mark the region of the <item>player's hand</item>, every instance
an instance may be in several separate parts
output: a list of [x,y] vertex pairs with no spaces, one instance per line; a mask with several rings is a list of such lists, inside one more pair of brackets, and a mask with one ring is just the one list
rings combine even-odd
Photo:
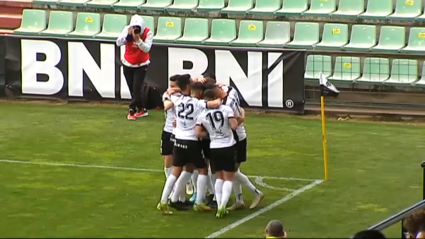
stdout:
[[169,95],[173,95],[172,94],[181,92],[181,89],[177,87],[172,87],[174,88],[170,88],[167,90],[167,94]]
[[140,35],[135,33],[133,32],[135,31],[132,31],[132,35],[135,42],[136,41],[140,40]]
[[129,27],[128,30],[128,35],[133,35],[133,27]]
[[172,124],[175,129],[176,125],[176,120],[173,120],[172,123]]
[[202,76],[198,78],[198,82],[205,83],[207,80]]

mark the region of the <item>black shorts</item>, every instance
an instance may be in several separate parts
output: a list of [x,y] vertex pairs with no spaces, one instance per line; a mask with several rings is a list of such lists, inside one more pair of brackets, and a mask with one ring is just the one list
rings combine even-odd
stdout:
[[185,140],[181,140],[177,139],[176,138],[173,150],[173,166],[182,167],[188,164],[192,163],[197,168],[203,168],[207,167],[206,161],[205,160],[202,156],[202,152],[200,145],[198,141]]
[[215,167],[214,166],[215,171],[217,171],[236,172],[237,168],[236,165],[235,152],[236,154],[235,147],[233,146],[231,147],[223,148],[211,149],[211,159],[214,163]]
[[236,159],[238,163],[246,162],[247,160],[247,140],[246,138],[240,141],[237,141],[236,146]]
[[165,156],[168,155],[172,155],[173,151],[173,148],[174,144],[171,138],[172,138],[172,134],[168,132],[164,131],[162,132],[161,141],[161,155]]
[[205,159],[209,159],[211,158],[210,147],[210,142],[212,142],[208,139],[203,139],[199,141],[201,149],[202,149],[203,156]]

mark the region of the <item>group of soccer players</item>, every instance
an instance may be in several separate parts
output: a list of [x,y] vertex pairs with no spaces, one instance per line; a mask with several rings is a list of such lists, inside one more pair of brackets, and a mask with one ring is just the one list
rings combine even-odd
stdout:
[[[237,91],[231,87],[223,84],[217,84],[214,74],[204,74],[200,79],[192,79],[190,75],[185,75],[175,75],[170,78],[170,88],[164,93],[163,98],[166,119],[161,139],[161,153],[164,158],[164,169],[166,176],[166,182],[157,209],[166,214],[172,214],[170,207],[179,210],[188,210],[193,207],[194,211],[211,211],[216,210],[216,217],[220,218],[226,215],[228,211],[241,209],[245,207],[242,195],[242,185],[246,185],[255,196],[249,208],[253,209],[261,202],[264,196],[239,169],[240,164],[246,161],[247,153],[247,137],[244,125],[245,113],[241,107]],[[190,200],[186,200],[186,184],[191,181],[196,192]],[[236,197],[236,202],[228,208],[227,205],[232,193],[232,188]],[[207,190],[210,194],[207,198]]]

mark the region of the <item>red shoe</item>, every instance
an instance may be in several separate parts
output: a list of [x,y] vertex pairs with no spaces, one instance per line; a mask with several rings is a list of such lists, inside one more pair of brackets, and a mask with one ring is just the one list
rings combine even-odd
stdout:
[[128,120],[136,120],[137,119],[135,115],[136,114],[131,114],[129,113],[127,117]]
[[136,112],[134,116],[137,118],[141,117],[145,117],[149,115],[147,111],[143,110],[138,111],[137,114]]

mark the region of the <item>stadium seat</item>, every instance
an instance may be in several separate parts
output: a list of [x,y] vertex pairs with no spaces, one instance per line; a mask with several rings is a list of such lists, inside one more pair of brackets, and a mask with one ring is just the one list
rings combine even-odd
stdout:
[[124,27],[128,24],[128,20],[127,15],[121,14],[105,14],[103,20],[103,25],[101,33],[97,34],[95,37],[100,39],[104,39],[115,40],[121,33]]
[[343,56],[345,57],[339,56],[341,57],[336,57],[335,63],[334,72],[333,76],[329,78],[330,80],[339,81],[349,81],[351,82],[356,80],[361,77],[360,70],[360,59],[359,57]]
[[61,36],[63,37],[74,29],[74,23],[73,14],[72,12],[62,11],[51,11],[50,14],[49,19],[48,28],[40,33],[40,35],[47,36]]
[[319,0],[311,0],[310,8],[309,10],[304,12],[303,15],[307,16],[318,17],[325,17],[329,16],[329,14],[335,11],[336,11],[336,0],[325,0],[327,1]]
[[67,36],[75,38],[92,38],[97,34],[99,33],[101,28],[100,23],[100,14],[96,13],[87,13],[79,12],[77,14],[76,27],[74,31],[68,34],[67,35]]
[[330,14],[333,17],[356,17],[360,14],[364,12],[364,6],[365,0],[339,0],[338,10]]
[[213,19],[212,21],[211,34],[210,38],[204,41],[203,43],[209,45],[229,45],[229,43],[235,39],[236,39],[236,24],[235,20],[231,19]]
[[388,79],[390,76],[390,68],[389,59],[387,58],[365,58],[364,62],[363,73],[362,77],[357,80],[358,82],[365,83],[370,83],[374,84],[377,83],[381,83]]
[[288,22],[268,21],[270,22],[267,22],[265,36],[264,40],[258,43],[257,46],[262,47],[284,47],[290,40],[290,23]]
[[146,0],[121,0],[111,6],[115,9],[137,9],[138,7],[146,2]]
[[275,12],[275,15],[280,16],[296,16],[300,15],[308,9],[308,1],[306,0],[284,0],[283,2],[282,9],[279,10]]
[[199,0],[199,4],[197,8],[196,7],[196,11],[203,12],[217,12],[222,10],[225,6],[225,0]]
[[363,13],[359,15],[359,18],[364,19],[378,19],[376,20],[382,19],[386,19],[387,16],[393,13],[393,0],[367,0],[367,5],[366,12]]
[[406,53],[411,53],[424,54],[425,52],[425,28],[412,27],[410,30],[409,35],[408,44],[405,48],[401,49],[401,52]]
[[228,6],[222,9],[221,11],[222,13],[231,14],[245,14],[248,10],[252,9],[254,4],[254,0],[228,0]]
[[87,1],[86,6],[96,8],[111,8],[113,4],[117,3],[119,1],[117,0],[92,0],[88,2]]
[[383,26],[380,31],[380,35],[378,45],[374,47],[370,50],[380,52],[386,52],[397,53],[406,45],[405,36],[406,35],[405,31],[405,27]]
[[310,49],[319,42],[319,23],[303,22],[297,22],[295,25],[294,37],[292,41],[286,45],[286,47],[291,48],[303,48]]
[[60,5],[64,6],[77,7],[81,7],[85,6],[85,4],[89,1],[91,0],[59,0],[58,3]]
[[388,19],[395,20],[414,20],[414,18],[418,17],[422,12],[422,0],[396,0],[397,1],[396,3],[395,12],[387,17]]
[[149,28],[154,34],[156,29],[156,28],[154,20],[154,17],[152,16],[141,16],[145,23],[145,26]]
[[144,10],[162,11],[164,11],[166,7],[170,6],[172,4],[172,0],[146,0],[146,3],[139,6],[138,8]]
[[416,82],[414,84],[415,86],[423,88],[424,86],[425,88],[425,64],[423,64],[422,69],[422,71],[420,79]]
[[253,15],[259,14],[257,15],[266,15],[275,14],[273,13],[281,8],[281,0],[256,0],[255,7],[247,12],[250,14],[254,14]]
[[22,14],[22,18],[21,25],[18,29],[14,30],[14,34],[21,35],[37,35],[42,31],[46,29],[47,23],[47,18],[46,11],[42,10],[24,9]]
[[376,44],[376,26],[374,25],[353,25],[352,28],[350,40],[350,43],[344,46],[343,47],[344,50],[351,51],[369,51],[371,47],[375,46]]
[[405,59],[394,59],[392,63],[391,71],[391,75],[389,79],[384,82],[384,84],[391,84],[403,86],[411,85],[417,81],[418,79],[418,62],[417,60]]
[[182,27],[181,18],[177,17],[159,17],[158,20],[157,29],[157,33],[154,37],[154,42],[174,42],[174,41],[182,36]]
[[58,2],[58,0],[34,0],[32,1],[34,5],[50,5],[48,6],[56,5]]
[[237,46],[256,46],[257,44],[258,43],[264,39],[264,34],[263,23],[262,21],[248,20],[241,20],[239,26],[239,31],[237,39],[231,42],[230,45]]
[[323,55],[309,55],[307,58],[306,68],[304,77],[307,79],[311,80],[315,80],[319,79],[319,75],[321,71],[325,77],[329,77],[332,73],[332,60],[331,56]]
[[325,23],[324,26],[323,30],[322,41],[314,47],[316,48],[314,49],[320,49],[324,50],[329,49],[335,49],[339,50],[343,46],[347,44],[348,42],[348,26],[347,24],[343,24]]
[[202,18],[185,18],[185,23],[183,35],[182,37],[177,39],[176,41],[177,43],[188,44],[201,44],[204,40],[208,38],[209,34],[209,24],[208,19]]
[[198,0],[174,0],[174,3],[166,8],[167,11],[188,12],[193,11],[198,5]]

